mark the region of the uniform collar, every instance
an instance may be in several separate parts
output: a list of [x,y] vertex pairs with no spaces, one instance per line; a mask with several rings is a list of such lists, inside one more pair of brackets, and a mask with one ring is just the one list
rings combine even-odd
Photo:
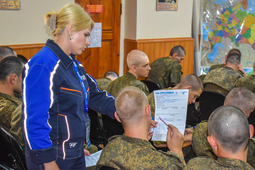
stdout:
[[219,157],[218,160],[218,162],[224,166],[227,166],[234,167],[232,166],[237,167],[244,167],[248,164],[247,163],[241,160],[235,159],[226,158],[222,157]]
[[12,102],[17,104],[18,106],[21,102],[21,99],[17,98],[17,97],[5,94],[0,92],[0,98],[4,98],[10,101],[12,101]]
[[136,78],[132,73],[128,72],[126,74],[129,78],[130,76],[131,81],[132,79],[137,80]]
[[60,60],[65,68],[68,68],[72,63],[72,59],[74,59],[74,55],[71,55],[71,58],[65,54],[63,50],[52,40],[49,39],[48,41],[47,39],[46,46],[51,49]]

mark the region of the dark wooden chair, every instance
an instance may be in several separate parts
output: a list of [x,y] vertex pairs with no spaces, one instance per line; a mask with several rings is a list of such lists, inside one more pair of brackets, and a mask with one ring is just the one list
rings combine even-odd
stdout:
[[146,80],[142,80],[142,81],[148,88],[150,93],[151,93],[155,90],[161,89],[159,88],[161,87],[157,84],[151,81]]
[[14,169],[25,170],[27,169],[25,159],[25,152],[24,150],[19,143],[12,135],[11,133],[10,133],[2,127],[0,125],[0,142],[1,140],[0,149],[0,169]]
[[209,117],[214,110],[219,107],[224,105],[225,95],[222,94],[217,92],[207,91],[203,91],[200,97],[199,96],[200,113],[200,117],[201,121],[204,120],[208,120]]

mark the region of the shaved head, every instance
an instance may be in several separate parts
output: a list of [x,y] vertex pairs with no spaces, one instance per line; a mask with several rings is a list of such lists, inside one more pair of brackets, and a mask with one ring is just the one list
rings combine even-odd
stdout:
[[195,75],[193,74],[188,74],[190,75],[185,75],[181,80],[179,84],[180,89],[184,88],[188,86],[191,86],[191,90],[194,91],[203,91],[203,84],[201,80]]
[[208,134],[214,136],[222,148],[227,151],[234,153],[244,150],[247,148],[250,137],[249,126],[247,119],[241,110],[235,107],[231,106],[221,106],[214,111],[209,118],[208,123]]
[[133,50],[129,52],[127,56],[127,65],[129,69],[130,69],[132,65],[136,65],[138,67],[141,63],[144,58],[148,58],[146,54],[143,52],[139,50]]
[[230,50],[229,51],[227,55],[234,53],[239,55],[241,58],[241,51],[238,49],[234,48]]
[[0,61],[4,59],[5,57],[12,56],[17,56],[16,52],[11,48],[7,46],[1,46],[0,49]]
[[143,91],[136,87],[131,86],[127,86],[120,91],[115,101],[115,103],[116,111],[124,127],[130,121],[138,122],[142,119],[145,109],[145,105],[148,105],[148,101],[147,97]]
[[227,95],[225,99],[224,104],[226,106],[234,106],[242,110],[245,114],[247,118],[249,117],[251,112],[254,110],[255,106],[255,97],[254,93],[247,89],[242,87],[238,87],[231,90]]

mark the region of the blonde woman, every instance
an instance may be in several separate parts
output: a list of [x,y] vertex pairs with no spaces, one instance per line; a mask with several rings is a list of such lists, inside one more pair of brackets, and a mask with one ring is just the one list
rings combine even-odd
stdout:
[[84,140],[89,145],[90,120],[88,114],[88,107],[114,118],[115,107],[114,104],[114,99],[105,92],[102,92],[97,89],[94,79],[87,74],[84,68],[74,57],[74,55],[80,55],[89,45],[89,38],[91,30],[93,29],[94,23],[88,14],[78,4],[67,4],[58,12],[53,11],[45,14],[45,22],[50,28],[55,40],[48,40],[43,48],[26,64],[23,78],[23,128],[26,144],[26,160],[28,169],[85,169],[85,163],[83,146]]

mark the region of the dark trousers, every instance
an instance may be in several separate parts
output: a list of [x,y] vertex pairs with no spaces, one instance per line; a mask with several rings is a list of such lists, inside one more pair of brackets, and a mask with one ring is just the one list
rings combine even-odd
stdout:
[[[83,154],[81,157],[69,160],[65,160],[58,158],[56,161],[57,165],[59,166],[60,170],[82,170],[86,169],[85,158]],[[44,170],[44,165],[42,164],[35,164],[35,163],[31,161],[30,156],[28,152],[26,152],[26,162],[28,170]]]

